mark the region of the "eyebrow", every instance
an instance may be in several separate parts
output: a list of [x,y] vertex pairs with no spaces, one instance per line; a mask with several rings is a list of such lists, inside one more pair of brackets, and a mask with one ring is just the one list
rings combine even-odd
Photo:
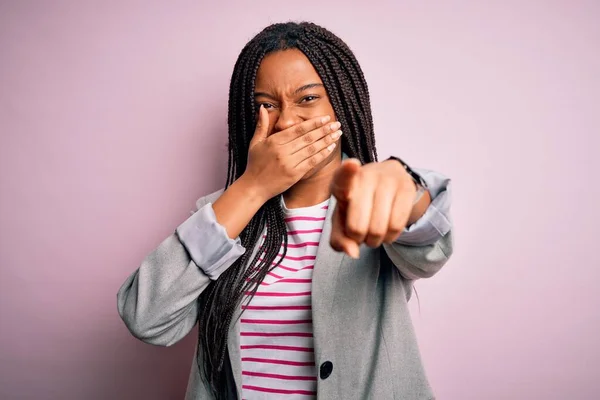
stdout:
[[[292,94],[296,95],[304,91],[315,88],[319,88],[324,87],[324,85],[320,83],[311,83],[302,86],[296,89]],[[273,99],[274,97],[267,93],[261,92],[255,92],[254,96],[257,97],[262,96]]]
[[317,83],[312,83],[305,85],[298,88],[294,91],[294,94],[298,94],[306,90],[307,90],[319,87],[323,87],[323,84]]

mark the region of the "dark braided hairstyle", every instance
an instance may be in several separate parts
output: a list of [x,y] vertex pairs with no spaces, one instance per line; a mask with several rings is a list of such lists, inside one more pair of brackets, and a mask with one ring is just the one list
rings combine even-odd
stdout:
[[[290,22],[271,25],[258,34],[243,48],[235,65],[230,85],[228,111],[229,155],[226,188],[244,173],[247,164],[249,145],[254,133],[257,120],[257,109],[254,98],[255,78],[262,59],[269,53],[291,49],[299,49],[308,58],[321,78],[329,97],[337,119],[345,129],[342,139],[342,151],[351,157],[357,158],[364,164],[377,161],[369,92],[363,73],[353,53],[345,43],[331,32],[313,23],[294,23]],[[225,365],[227,350],[227,336],[233,317],[248,293],[246,300],[250,301],[267,273],[278,265],[285,255],[287,247],[287,233],[279,195],[263,205],[240,234],[240,241],[247,251],[215,281],[211,282],[199,298],[199,337],[198,356],[200,373],[217,399],[227,399],[227,387]],[[250,261],[252,252],[266,227],[268,227],[261,251]],[[275,262],[283,243],[284,249],[283,255]]]

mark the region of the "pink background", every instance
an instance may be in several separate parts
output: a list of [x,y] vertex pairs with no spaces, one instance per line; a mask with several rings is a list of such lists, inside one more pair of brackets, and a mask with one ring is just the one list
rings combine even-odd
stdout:
[[454,179],[455,256],[438,276],[418,284],[421,303],[411,302],[425,364],[439,399],[600,399],[600,275],[599,226],[600,72],[600,4],[596,1],[481,1],[444,2],[411,1],[351,4],[342,1],[264,2],[146,2],[8,1],[0,2],[0,399],[182,399],[194,350],[195,332],[172,348],[155,348],[132,339],[116,312],[116,291],[145,255],[188,216],[196,198],[222,186],[225,178],[226,104],[229,77],[238,52],[251,36],[273,21],[309,18],[330,28],[350,44],[362,64],[371,89],[380,155],[397,154],[415,165],[444,171]]

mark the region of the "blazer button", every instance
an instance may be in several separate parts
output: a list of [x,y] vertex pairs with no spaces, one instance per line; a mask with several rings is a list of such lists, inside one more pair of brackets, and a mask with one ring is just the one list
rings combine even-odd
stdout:
[[327,362],[322,363],[320,367],[320,378],[324,380],[328,378],[331,374],[333,370],[333,363],[329,361],[325,361]]

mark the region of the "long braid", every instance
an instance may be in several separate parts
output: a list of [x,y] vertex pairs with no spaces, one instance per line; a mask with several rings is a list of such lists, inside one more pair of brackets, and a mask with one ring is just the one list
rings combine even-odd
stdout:
[[[345,130],[349,127],[360,134],[345,137],[346,141],[343,145],[343,150],[347,153],[359,158],[363,163],[377,160],[377,155],[373,132],[373,125],[368,88],[361,68],[349,47],[329,31],[313,24],[305,24],[306,29],[309,34],[307,38],[307,44],[299,46],[313,64],[324,81],[333,79],[337,81],[336,88],[340,88],[339,95],[330,95],[330,99],[339,120],[348,120]],[[369,154],[365,159],[361,157],[364,153]],[[340,108],[346,111],[342,113],[338,112]],[[349,114],[349,118],[343,117]],[[343,101],[339,99],[343,96]]]
[[[345,72],[328,47],[323,43],[316,40],[312,42],[316,42],[313,46],[317,47],[319,52],[324,55],[325,60],[324,65],[325,69],[324,74],[330,77],[336,82],[337,86],[341,88],[341,94],[352,93],[352,87]],[[356,99],[352,96],[343,96],[343,100],[341,102],[341,106],[346,110],[345,114],[349,116],[348,120],[351,130],[358,132],[364,131],[365,127],[361,125],[358,119],[359,111],[356,106]],[[350,146],[354,147],[352,150],[359,155],[363,155],[363,147],[359,139],[356,143],[350,142]],[[361,162],[366,162],[362,158]]]
[[[245,46],[235,64],[229,88],[228,121],[229,143],[226,189],[241,176],[246,168],[250,141],[253,135],[257,120],[257,110],[254,100],[254,90],[257,71],[264,56],[272,52],[290,49],[298,49],[306,55],[322,79],[337,118],[344,128],[345,134],[342,139],[342,150],[350,156],[358,158],[362,163],[377,161],[377,157],[368,89],[361,69],[353,54],[344,42],[327,30],[311,23],[272,24],[256,36]],[[280,195],[266,202],[255,215],[240,234],[240,241],[246,252],[204,290],[199,299],[199,333],[198,360],[200,374],[218,400],[227,398],[226,364],[228,331],[242,302],[248,303],[252,299],[268,272],[280,264],[287,251],[287,233]],[[261,247],[253,258],[252,254],[266,229],[266,233]],[[278,257],[283,244],[283,254]]]

